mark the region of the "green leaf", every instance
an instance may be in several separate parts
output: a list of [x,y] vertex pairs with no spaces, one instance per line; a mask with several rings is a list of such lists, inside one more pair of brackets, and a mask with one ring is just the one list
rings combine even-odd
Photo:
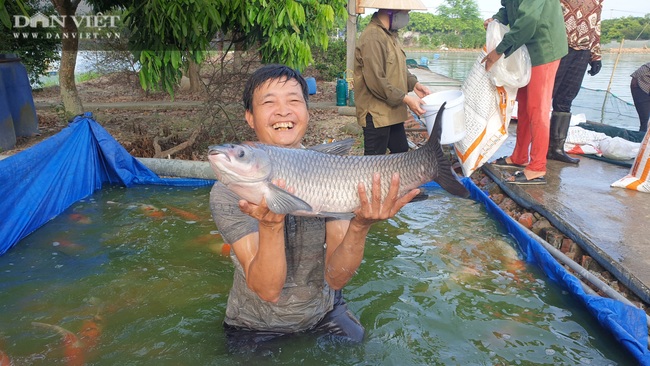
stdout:
[[11,22],[9,14],[4,4],[5,0],[0,0],[0,22],[7,28],[11,28]]

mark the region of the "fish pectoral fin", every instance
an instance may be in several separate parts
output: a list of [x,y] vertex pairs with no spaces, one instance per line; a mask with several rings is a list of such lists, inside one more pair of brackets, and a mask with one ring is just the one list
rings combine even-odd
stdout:
[[269,208],[272,211],[279,214],[288,214],[297,211],[304,211],[309,212],[313,211],[311,206],[306,202],[292,194],[272,184],[269,184],[269,188],[270,194],[266,197],[266,201]]

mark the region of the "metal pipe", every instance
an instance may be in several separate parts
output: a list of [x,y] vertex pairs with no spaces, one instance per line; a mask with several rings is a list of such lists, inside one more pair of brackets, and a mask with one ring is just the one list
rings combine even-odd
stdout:
[[175,159],[145,158],[135,158],[152,171],[161,176],[175,177],[194,178],[215,180],[216,178],[215,174],[210,167],[209,162],[205,161],[194,161]]

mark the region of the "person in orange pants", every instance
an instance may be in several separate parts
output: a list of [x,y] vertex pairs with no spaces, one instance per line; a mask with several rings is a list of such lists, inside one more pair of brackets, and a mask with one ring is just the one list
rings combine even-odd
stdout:
[[[523,171],[528,183],[541,182],[545,180],[544,176],[546,169],[547,156],[550,132],[550,115],[553,86],[556,72],[560,63],[560,59],[537,66],[531,67],[531,78],[528,85],[519,89],[517,94],[518,106],[518,117],[516,143],[512,154],[510,158],[511,162],[525,167]],[[514,181],[510,183],[518,183]]]
[[501,0],[502,7],[495,15],[484,22],[485,29],[491,21],[497,20],[511,27],[495,49],[490,51],[483,60],[487,71],[503,56],[507,57],[520,47],[526,44],[531,60],[531,79],[528,85],[519,89],[517,97],[519,105],[518,110],[517,136],[515,148],[511,156],[500,158],[493,162],[494,166],[521,168],[506,181],[513,184],[546,184],[546,163],[549,140],[550,110],[554,80],[561,58],[568,53],[568,47],[563,15],[559,0]]

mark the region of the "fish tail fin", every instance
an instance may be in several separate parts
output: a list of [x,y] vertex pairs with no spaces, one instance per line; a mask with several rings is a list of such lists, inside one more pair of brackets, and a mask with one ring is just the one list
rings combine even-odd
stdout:
[[444,102],[441,106],[437,114],[431,134],[427,143],[427,148],[433,150],[437,164],[438,171],[434,179],[443,189],[452,194],[464,198],[469,197],[469,192],[459,179],[453,169],[450,161],[445,155],[440,143],[442,128],[441,118],[445,108],[446,102]]

